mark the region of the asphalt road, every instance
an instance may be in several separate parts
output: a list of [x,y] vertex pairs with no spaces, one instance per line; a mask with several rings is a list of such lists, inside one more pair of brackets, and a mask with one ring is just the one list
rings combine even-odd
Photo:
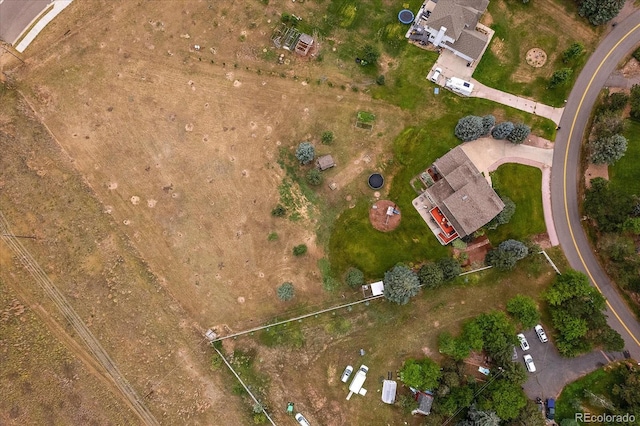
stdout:
[[620,61],[634,49],[640,41],[640,9],[623,21],[619,22],[604,39],[589,59],[575,84],[567,101],[556,138],[551,179],[552,214],[561,246],[572,268],[586,273],[594,284],[607,299],[609,324],[623,336],[627,348],[634,359],[640,360],[640,325],[600,265],[594,254],[581,224],[578,199],[578,185],[580,178],[580,155],[582,139],[590,114],[598,94]]
[[52,0],[0,0],[0,39],[8,43],[12,44],[19,36],[40,13],[46,9]]

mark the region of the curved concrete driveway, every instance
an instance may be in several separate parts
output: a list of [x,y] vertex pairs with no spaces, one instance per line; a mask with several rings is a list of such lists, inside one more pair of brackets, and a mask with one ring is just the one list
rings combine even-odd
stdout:
[[640,360],[640,325],[600,265],[592,250],[581,224],[578,199],[578,192],[580,176],[580,154],[583,135],[593,106],[599,92],[620,61],[634,49],[640,40],[640,9],[616,26],[603,40],[586,64],[569,96],[556,138],[551,179],[551,196],[554,221],[563,250],[572,268],[586,273],[594,284],[607,299],[608,314],[608,323],[621,334],[630,353],[635,360]]

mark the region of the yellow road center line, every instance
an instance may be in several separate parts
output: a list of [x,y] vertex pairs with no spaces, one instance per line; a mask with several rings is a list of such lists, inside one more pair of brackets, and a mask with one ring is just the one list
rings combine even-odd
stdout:
[[[589,277],[598,291],[602,294],[602,291],[592,275],[584,259],[575,239],[569,216],[569,212],[567,202],[567,174],[566,176],[569,148],[578,114],[582,107],[583,103],[587,93],[591,87],[593,81],[603,65],[608,59],[612,52],[627,38],[635,31],[640,28],[640,24],[638,24],[624,35],[609,51],[600,63],[593,74],[581,98],[575,115],[569,130],[569,135],[566,148],[564,162],[564,170],[563,191],[565,212],[571,238],[581,262]],[[640,346],[640,341],[634,336],[607,299],[606,303],[610,311],[611,311],[638,346]]]

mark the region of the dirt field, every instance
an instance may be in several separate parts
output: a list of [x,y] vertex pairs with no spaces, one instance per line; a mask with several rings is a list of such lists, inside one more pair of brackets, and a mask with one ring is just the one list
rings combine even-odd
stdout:
[[[331,153],[339,165],[325,172],[325,184],[315,192],[335,208],[350,205],[366,186],[366,175],[385,164],[391,142],[408,121],[428,116],[428,110],[409,114],[362,93],[374,81],[341,59],[341,32],[332,40],[319,40],[324,61],[313,61],[288,54],[281,66],[268,36],[282,11],[311,17],[327,8],[319,2],[197,2],[94,2],[75,1],[28,48],[23,65],[3,55],[0,62],[13,90],[3,88],[0,110],[0,207],[17,235],[32,236],[22,242],[112,358],[160,424],[249,424],[251,409],[228,391],[236,383],[225,373],[210,371],[211,353],[201,336],[209,326],[223,332],[242,329],[341,297],[324,292],[317,261],[325,256],[314,227],[323,219],[294,183],[289,190],[281,159],[303,140],[313,141],[319,154]],[[463,287],[446,296],[421,301],[412,310],[383,307],[355,310],[344,325],[332,316],[305,327],[305,348],[294,350],[260,347],[249,340],[225,343],[228,352],[236,345],[255,346],[260,356],[257,367],[272,379],[267,400],[278,421],[286,421],[282,411],[291,397],[314,423],[330,424],[373,424],[381,419],[398,422],[400,412],[378,403],[372,411],[356,396],[347,407],[336,377],[347,362],[359,363],[355,350],[364,347],[375,371],[370,380],[370,401],[378,401],[376,378],[399,367],[397,360],[412,353],[436,354],[434,330],[473,313],[460,307],[468,300],[489,302],[494,297],[481,286],[479,295]],[[131,424],[137,420],[122,396],[7,246],[0,243],[0,332],[36,353],[26,362],[6,340],[0,340],[1,361],[13,366],[0,372],[2,390],[18,382],[21,390],[0,403],[0,424],[79,424],[89,417],[96,424]],[[298,200],[300,221],[272,217],[271,212],[284,192]],[[371,132],[354,128],[356,113],[362,109],[376,114],[375,129]],[[277,301],[275,290],[284,281],[293,281],[296,297],[288,304]],[[430,318],[421,326],[416,311],[455,312],[450,320]],[[37,365],[51,372],[35,393],[31,376]],[[392,346],[387,344],[397,322],[405,325],[403,340]],[[327,129],[337,135],[333,146],[320,145],[319,137]],[[310,249],[305,256],[293,257],[291,248],[304,242]],[[516,283],[508,283],[506,293],[519,291]],[[328,182],[337,182],[338,190],[330,191]],[[546,285],[544,276],[534,284]]]
[[[275,288],[284,281],[294,282],[298,304],[317,304],[326,299],[315,262],[324,255],[315,242],[313,213],[303,209],[299,222],[273,218],[270,213],[280,197],[278,189],[286,172],[278,166],[279,152],[309,138],[337,159],[339,167],[325,173],[339,183],[339,191],[319,190],[336,200],[344,200],[352,181],[380,161],[381,145],[390,141],[402,125],[401,112],[370,100],[364,94],[316,83],[327,75],[302,61],[282,67],[259,59],[270,45],[269,35],[275,8],[268,7],[258,20],[250,7],[237,4],[218,11],[203,3],[183,3],[177,19],[175,2],[144,3],[75,2],[30,46],[24,66],[7,65],[6,73],[25,98],[11,91],[17,116],[6,110],[1,117],[3,136],[2,209],[16,233],[36,234],[37,242],[27,241],[27,248],[70,301],[159,421],[169,424],[185,423],[218,424],[224,412],[225,424],[242,424],[247,407],[240,407],[238,398],[227,398],[222,389],[230,383],[207,372],[210,353],[199,338],[209,326],[228,331],[260,323],[291,308],[276,301]],[[71,335],[33,281],[33,288],[15,299],[29,310],[41,305],[40,321],[50,316],[73,359],[91,365],[91,356]],[[2,245],[1,279],[11,288],[31,279]],[[353,128],[355,113],[362,108],[377,114],[375,134]],[[23,422],[30,403],[7,407],[12,423]],[[338,141],[331,147],[322,147],[317,139],[326,128],[335,132]],[[291,255],[292,246],[307,243],[310,252],[299,259]],[[105,391],[86,378],[82,385],[95,390],[95,401]],[[33,120],[44,122],[56,140],[52,140]],[[120,422],[105,409],[103,423]],[[27,126],[38,134],[33,140],[21,130]],[[125,404],[120,395],[109,385],[113,398]],[[270,232],[278,233],[278,241],[267,241]],[[339,85],[339,72],[328,76]],[[51,364],[60,370],[62,364],[53,358]],[[99,366],[94,365],[94,376],[100,376]],[[43,418],[33,414],[36,424]]]

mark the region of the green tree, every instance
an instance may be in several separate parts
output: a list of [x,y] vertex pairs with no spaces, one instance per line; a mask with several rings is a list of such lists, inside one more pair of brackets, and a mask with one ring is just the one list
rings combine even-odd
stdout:
[[592,135],[597,139],[601,139],[608,138],[623,132],[624,128],[624,122],[621,114],[617,111],[613,111],[607,109],[598,114],[595,119],[592,130]]
[[[523,407],[518,416],[512,424],[523,426],[545,426],[546,424],[544,417],[541,414],[539,405],[529,399],[524,407]],[[577,424],[574,426],[578,426]],[[517,364],[521,365],[520,363]]]
[[584,273],[574,270],[570,270],[556,277],[550,288],[546,292],[545,297],[548,303],[552,306],[560,306],[565,304],[569,301],[576,298],[587,298],[592,297],[594,288],[590,286],[588,278]]
[[421,284],[426,288],[435,288],[439,286],[444,280],[444,276],[442,271],[438,265],[431,263],[427,263],[421,267],[418,273],[418,277]]
[[400,372],[400,380],[406,385],[419,390],[432,390],[436,388],[441,375],[440,367],[437,363],[429,358],[425,358],[420,361],[413,359],[406,360]]
[[285,301],[291,300],[294,296],[294,287],[292,283],[290,282],[285,282],[277,288],[277,295],[280,300]]
[[521,409],[527,404],[527,399],[523,391],[520,386],[505,380],[498,380],[493,384],[491,391],[491,407],[502,420],[511,420],[517,418]]
[[491,132],[492,137],[495,139],[502,140],[507,138],[515,128],[514,124],[508,121],[506,122],[502,122],[495,126]]
[[450,393],[445,397],[436,401],[438,405],[437,404],[438,411],[448,416],[452,416],[455,412],[461,408],[467,407],[473,402],[473,389],[468,386],[464,386],[452,389]]
[[295,156],[300,162],[300,163],[304,165],[312,162],[315,157],[315,149],[310,142],[301,142],[298,146],[296,150]]
[[528,254],[528,249],[525,243],[516,240],[510,239],[504,241],[498,246],[499,250],[510,252],[515,256],[516,260],[520,260],[525,258]]
[[398,304],[403,305],[409,302],[410,298],[418,294],[420,287],[420,282],[415,272],[403,265],[397,265],[390,270],[386,272],[383,280],[384,286],[384,296],[389,300]]
[[511,219],[515,213],[516,207],[515,203],[507,196],[500,196],[505,206],[501,212],[495,217],[486,225],[488,229],[493,230],[502,225],[509,223]]
[[626,193],[614,187],[610,186],[608,181],[602,178],[595,178],[591,180],[591,188],[586,190],[584,204],[584,211],[586,215],[595,220],[600,231],[607,232],[619,232],[623,224],[633,210],[634,206],[634,201],[632,197]]
[[598,138],[591,143],[591,162],[595,164],[613,164],[624,156],[626,152],[628,143],[626,138],[618,134],[612,135],[614,136]]
[[458,276],[462,273],[462,268],[457,260],[453,258],[449,257],[438,259],[437,264],[443,274],[444,281],[448,281],[452,280]]
[[323,180],[323,178],[322,174],[318,169],[314,168],[307,173],[306,179],[309,184],[313,186],[317,186],[321,184]]
[[475,320],[479,326],[483,331],[484,350],[493,358],[503,363],[511,359],[512,348],[516,341],[516,335],[514,326],[504,312],[500,311],[492,311],[492,312],[481,314]]
[[300,256],[304,255],[307,251],[308,249],[306,245],[305,244],[302,244],[295,246],[292,251],[294,256]]
[[569,62],[581,55],[584,51],[584,46],[580,43],[574,42],[563,52],[562,56],[562,60],[565,64]]
[[470,115],[464,117],[459,120],[455,127],[454,133],[456,137],[465,142],[471,141],[477,139],[484,134],[483,118],[476,116]]
[[324,131],[322,134],[321,138],[321,142],[326,145],[330,145],[332,144],[334,140],[334,136],[333,132],[329,131]]
[[379,75],[376,79],[376,84],[380,85],[381,86],[385,85],[385,76],[383,75]]
[[451,334],[447,332],[442,332],[438,337],[438,344],[439,352],[449,356],[455,360],[459,361],[464,359],[468,357],[470,353],[470,347],[459,339],[454,338]]
[[623,224],[623,230],[626,231],[630,232],[637,235],[640,235],[640,217],[628,217]]
[[508,301],[506,306],[507,312],[511,314],[516,320],[518,320],[523,328],[532,328],[539,322],[540,316],[535,301],[530,297],[523,295],[517,295]]
[[564,68],[557,70],[553,73],[549,83],[548,88],[551,89],[564,85],[569,79],[573,75],[573,70],[570,68]]
[[358,288],[364,284],[364,276],[363,272],[359,269],[354,267],[350,267],[345,276],[345,281],[349,287],[354,288]]
[[501,420],[498,416],[494,411],[482,411],[478,410],[474,404],[470,408],[467,414],[467,418],[456,425],[461,426],[498,426],[501,424]]
[[623,0],[582,0],[579,4],[579,9],[578,11],[579,15],[588,19],[591,24],[596,25],[601,25],[616,17],[624,5],[625,1]]
[[511,132],[507,137],[510,142],[516,144],[521,144],[526,140],[529,135],[531,131],[530,127],[522,123],[515,123],[514,128]]

